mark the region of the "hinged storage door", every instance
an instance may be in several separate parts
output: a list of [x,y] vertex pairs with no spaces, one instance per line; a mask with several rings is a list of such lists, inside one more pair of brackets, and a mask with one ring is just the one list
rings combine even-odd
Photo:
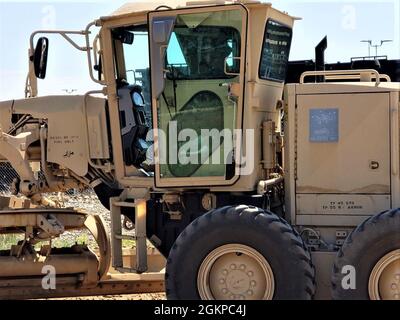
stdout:
[[390,176],[390,128],[389,93],[368,93],[366,94],[335,94],[301,95],[297,96],[297,165],[296,198],[297,214],[335,214],[368,215],[390,208],[391,181]]

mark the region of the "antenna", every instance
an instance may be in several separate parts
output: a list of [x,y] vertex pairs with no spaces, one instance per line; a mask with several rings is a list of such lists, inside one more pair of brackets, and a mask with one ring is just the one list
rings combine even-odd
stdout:
[[375,48],[375,57],[379,56],[378,55],[378,48],[382,47],[385,43],[393,42],[393,40],[380,40],[380,44],[376,44],[374,45],[372,44],[372,40],[363,40],[360,42],[367,43],[368,43],[368,57],[371,57],[371,47]]
[[372,40],[363,40],[360,42],[364,43],[368,43],[368,57],[372,56],[371,55],[370,50],[371,52]]
[[385,43],[393,42],[393,40],[381,40],[381,46]]

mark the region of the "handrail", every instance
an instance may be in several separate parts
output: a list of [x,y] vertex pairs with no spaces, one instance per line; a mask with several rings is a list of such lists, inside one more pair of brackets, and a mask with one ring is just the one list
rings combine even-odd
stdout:
[[[391,78],[386,74],[380,74],[380,79],[382,80],[386,80],[386,82],[392,82]],[[326,76],[326,79],[329,80],[337,80],[344,79],[340,76]],[[361,78],[360,75],[350,75],[345,77],[347,78],[345,79],[359,79]],[[372,79],[375,79],[375,75],[374,76],[373,74]]]
[[378,71],[377,71],[373,69],[361,69],[357,70],[340,70],[318,71],[308,71],[303,73],[300,78],[300,83],[303,84],[306,77],[315,76],[328,76],[330,75],[345,76],[341,79],[346,79],[346,76],[357,75],[359,75],[361,79],[362,75],[368,73],[375,76],[376,82],[376,86],[379,86],[380,82],[381,76]]
[[[105,81],[102,81],[95,78],[93,72],[93,64],[91,55],[93,47],[92,49],[90,46],[90,31],[91,27],[96,26],[97,26],[97,21],[92,21],[94,22],[89,23],[86,28],[85,31],[86,46],[87,48],[86,53],[87,51],[87,56],[89,68],[89,74],[92,81],[101,85],[106,85]],[[96,55],[96,52],[93,52],[94,55]]]

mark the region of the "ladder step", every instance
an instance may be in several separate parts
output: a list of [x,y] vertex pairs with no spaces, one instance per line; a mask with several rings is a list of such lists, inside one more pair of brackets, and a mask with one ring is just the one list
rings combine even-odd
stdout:
[[132,208],[136,207],[136,204],[131,202],[114,202],[113,205],[117,207],[132,207]]
[[138,271],[137,270],[133,268],[122,267],[118,267],[114,269],[121,273],[138,273]]
[[120,240],[136,240],[136,237],[134,236],[124,235],[116,234],[115,237],[115,239]]

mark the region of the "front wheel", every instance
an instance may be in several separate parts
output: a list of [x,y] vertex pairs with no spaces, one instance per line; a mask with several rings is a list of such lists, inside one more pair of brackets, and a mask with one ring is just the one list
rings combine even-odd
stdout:
[[214,210],[200,217],[191,223],[177,239],[171,251],[167,262],[166,277],[167,299],[215,300],[311,299],[314,292],[314,269],[311,263],[310,255],[296,231],[287,223],[275,215],[258,208],[245,206],[227,207]]

